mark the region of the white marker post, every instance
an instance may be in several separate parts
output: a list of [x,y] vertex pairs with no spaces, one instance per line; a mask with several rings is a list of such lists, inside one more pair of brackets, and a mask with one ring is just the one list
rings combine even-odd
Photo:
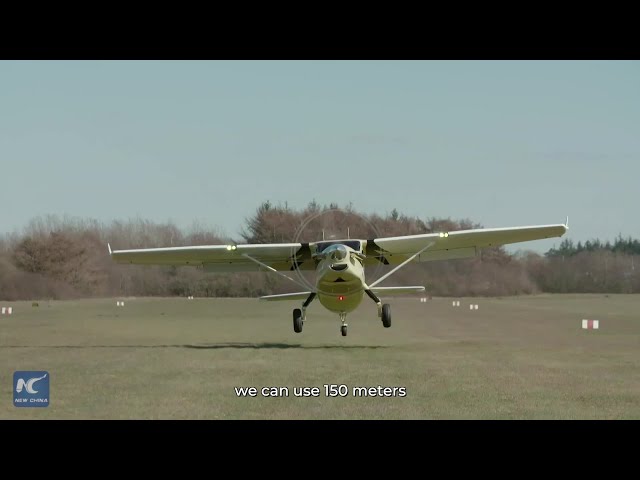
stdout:
[[11,315],[12,313],[12,307],[8,307],[7,310],[8,315]]
[[595,320],[583,319],[582,322],[582,328],[585,329],[599,329],[599,320]]

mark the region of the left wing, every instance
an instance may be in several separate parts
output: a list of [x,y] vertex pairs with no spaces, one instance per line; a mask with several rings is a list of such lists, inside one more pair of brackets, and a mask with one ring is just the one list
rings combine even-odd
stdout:
[[247,255],[279,271],[285,271],[297,269],[304,270],[311,270],[315,268],[315,263],[311,258],[309,243],[281,243],[279,244],[220,245],[158,248],[123,250],[112,250],[109,245],[109,253],[114,261],[121,264],[162,265],[182,265],[203,267],[206,271],[233,272],[260,271],[265,269],[245,256]]
[[548,225],[485,229],[477,229],[383,238],[368,240],[366,246],[366,264],[372,264],[381,263],[390,265],[402,263],[413,255],[426,248],[414,261],[422,261],[441,260],[472,257],[476,256],[481,248],[490,247],[555,237],[560,237],[567,232],[569,226],[561,224]]

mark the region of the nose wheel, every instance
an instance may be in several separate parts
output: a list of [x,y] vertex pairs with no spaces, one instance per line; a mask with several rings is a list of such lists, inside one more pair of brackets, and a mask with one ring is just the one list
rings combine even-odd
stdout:
[[342,323],[341,330],[341,335],[343,336],[347,336],[347,328],[346,317],[346,313],[340,313],[340,319]]

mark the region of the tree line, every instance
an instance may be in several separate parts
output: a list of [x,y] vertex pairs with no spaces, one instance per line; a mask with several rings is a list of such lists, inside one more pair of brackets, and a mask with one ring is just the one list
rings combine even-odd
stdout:
[[[409,217],[395,210],[383,215],[358,212],[350,205],[339,208],[337,204],[321,205],[313,201],[301,210],[264,201],[245,222],[238,238],[230,238],[216,229],[197,223],[183,230],[171,223],[158,223],[139,218],[105,224],[94,220],[50,216],[33,219],[23,230],[0,237],[0,300],[66,299],[90,297],[138,296],[252,297],[294,291],[297,287],[280,277],[267,273],[208,273],[193,267],[174,267],[119,265],[112,262],[107,251],[107,241],[114,249],[238,243],[307,242],[335,238],[369,238],[449,231],[483,227],[469,220]],[[485,249],[475,258],[409,264],[384,283],[391,285],[425,285],[429,293],[436,296],[501,296],[540,293],[640,293],[640,241],[619,236],[613,243],[594,240],[575,244],[568,238],[542,255],[527,250],[509,255],[502,246]],[[388,267],[372,268],[368,273],[378,276],[388,271]]]

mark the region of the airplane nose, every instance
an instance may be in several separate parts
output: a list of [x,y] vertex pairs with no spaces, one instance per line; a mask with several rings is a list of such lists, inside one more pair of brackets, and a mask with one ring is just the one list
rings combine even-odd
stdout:
[[332,252],[331,257],[334,261],[338,261],[342,260],[346,258],[348,253],[346,249],[346,248],[340,246],[340,247],[337,248]]

